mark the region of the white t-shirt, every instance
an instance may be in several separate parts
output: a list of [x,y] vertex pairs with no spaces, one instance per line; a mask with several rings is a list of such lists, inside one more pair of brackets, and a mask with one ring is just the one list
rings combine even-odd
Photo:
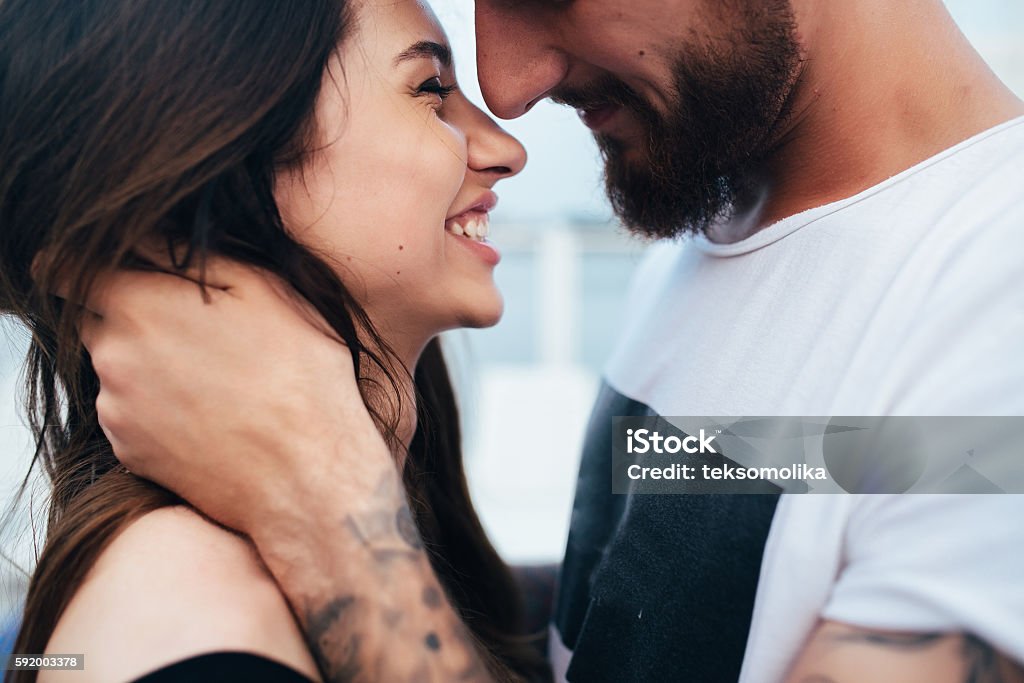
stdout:
[[[856,196],[793,216],[733,244],[718,244],[703,238],[655,246],[635,279],[624,335],[608,366],[605,381],[615,391],[665,416],[878,415],[1024,415],[1024,121],[1023,117],[976,136]],[[1024,662],[1024,496],[902,496],[782,495],[764,547],[740,683],[778,683],[820,617],[865,627],[900,630],[970,632]],[[552,651],[556,672],[564,679],[572,654],[555,628]]]

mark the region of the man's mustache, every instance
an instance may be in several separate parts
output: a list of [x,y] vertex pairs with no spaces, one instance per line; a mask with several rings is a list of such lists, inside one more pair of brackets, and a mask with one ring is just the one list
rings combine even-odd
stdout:
[[580,86],[563,85],[551,92],[549,96],[552,101],[579,110],[591,110],[609,106],[619,106],[635,109],[646,109],[646,104],[642,97],[626,84],[613,77],[608,77]]

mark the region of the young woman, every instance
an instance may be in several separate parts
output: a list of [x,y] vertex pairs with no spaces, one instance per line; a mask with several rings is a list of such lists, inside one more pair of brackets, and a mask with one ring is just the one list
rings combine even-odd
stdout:
[[[41,672],[38,680],[205,680],[289,680],[320,675],[286,600],[248,542],[198,514],[169,492],[134,476],[119,465],[97,417],[98,376],[78,333],[90,314],[79,305],[101,272],[113,268],[163,269],[203,281],[207,255],[260,267],[298,293],[351,350],[363,400],[401,467],[417,525],[449,600],[463,616],[496,679],[530,679],[544,674],[530,645],[512,576],[488,542],[470,504],[462,468],[456,407],[436,335],[447,328],[494,325],[503,309],[491,275],[499,257],[485,239],[495,183],[522,170],[523,148],[457,92],[447,40],[431,14],[416,0],[130,0],[2,0],[0,9],[0,305],[30,328],[29,410],[37,438],[35,458],[53,483],[47,539],[31,582],[15,653],[86,652],[85,671]],[[9,681],[35,680],[35,672],[9,672]],[[258,390],[259,368],[251,368],[254,390]]]

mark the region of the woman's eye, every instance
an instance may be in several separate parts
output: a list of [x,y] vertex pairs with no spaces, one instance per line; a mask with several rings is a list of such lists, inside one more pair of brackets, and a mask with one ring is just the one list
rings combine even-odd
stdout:
[[434,76],[423,83],[417,88],[416,96],[430,95],[438,97],[442,102],[458,89],[457,84],[444,85],[439,76]]

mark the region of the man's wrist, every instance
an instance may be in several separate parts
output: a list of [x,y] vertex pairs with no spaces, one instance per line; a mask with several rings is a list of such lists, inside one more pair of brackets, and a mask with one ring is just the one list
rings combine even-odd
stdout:
[[264,476],[260,478],[261,490],[251,502],[243,531],[253,537],[292,533],[297,528],[305,528],[318,517],[335,511],[339,504],[355,506],[380,494],[374,489],[390,475],[397,479],[395,462],[383,438],[367,417],[368,426],[348,430],[343,434],[293,430],[289,437],[264,445],[277,462],[278,476]]
[[[359,458],[335,458],[323,468],[311,468],[293,480],[254,514],[247,532],[269,569],[281,581],[303,586],[303,592],[316,593],[316,583],[324,581],[327,586],[346,572],[371,562],[371,546],[393,546],[394,552],[411,553],[418,540],[397,470],[389,454],[373,453],[374,445],[369,442]],[[347,441],[345,448],[354,448],[353,441]],[[402,532],[412,540],[402,540]]]

